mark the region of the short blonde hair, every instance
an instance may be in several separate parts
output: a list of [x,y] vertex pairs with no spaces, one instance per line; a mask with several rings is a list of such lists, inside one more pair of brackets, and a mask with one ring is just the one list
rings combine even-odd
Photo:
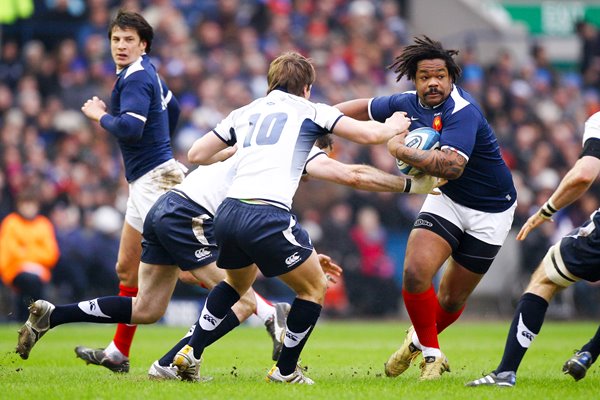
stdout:
[[284,90],[291,94],[302,96],[306,87],[310,87],[316,79],[316,73],[309,59],[296,52],[286,52],[271,62],[267,76],[268,85],[268,89],[267,93],[279,88]]

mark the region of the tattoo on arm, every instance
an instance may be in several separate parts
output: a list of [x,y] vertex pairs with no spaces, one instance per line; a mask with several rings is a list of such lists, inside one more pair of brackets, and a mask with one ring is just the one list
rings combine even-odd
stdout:
[[467,160],[457,152],[450,149],[428,151],[409,148],[404,145],[396,149],[396,157],[412,165],[426,173],[426,174],[451,180],[459,178],[462,174],[466,165]]

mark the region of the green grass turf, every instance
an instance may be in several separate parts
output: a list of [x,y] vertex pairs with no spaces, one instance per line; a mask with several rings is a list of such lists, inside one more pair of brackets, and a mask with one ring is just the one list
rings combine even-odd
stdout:
[[186,329],[161,326],[147,326],[138,328],[131,355],[132,368],[129,374],[117,375],[102,367],[88,366],[76,358],[73,349],[78,344],[102,347],[111,339],[115,327],[89,324],[65,325],[50,332],[34,347],[29,360],[22,360],[14,353],[17,325],[0,325],[0,399],[239,399],[379,399],[545,399],[597,399],[600,391],[598,366],[593,366],[582,381],[577,382],[561,373],[561,366],[574,349],[584,344],[595,332],[597,324],[590,322],[565,323],[547,322],[520,367],[516,388],[465,388],[464,383],[492,370],[499,363],[509,320],[501,322],[486,323],[459,321],[440,336],[442,348],[449,359],[452,371],[435,382],[418,382],[418,367],[412,367],[403,375],[392,380],[383,375],[383,363],[402,341],[408,322],[321,322],[314,331],[302,357],[304,366],[308,367],[307,375],[317,381],[313,387],[267,384],[263,379],[270,366],[271,343],[264,329],[242,326],[206,350],[201,374],[215,378],[209,383],[161,382],[150,381],[146,375],[148,367],[182,336]]

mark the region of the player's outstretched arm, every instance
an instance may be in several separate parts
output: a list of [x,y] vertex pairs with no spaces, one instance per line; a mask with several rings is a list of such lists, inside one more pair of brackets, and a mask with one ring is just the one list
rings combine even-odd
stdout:
[[410,125],[410,119],[406,117],[405,112],[395,112],[392,116],[387,119],[385,123],[381,123],[376,121],[360,121],[347,116],[341,117],[332,130],[334,134],[360,144],[377,144],[384,143],[391,138],[407,130]]
[[358,120],[365,121],[371,120],[370,119],[368,108],[369,100],[371,99],[363,98],[348,101],[337,104],[334,107],[338,108],[341,112],[350,117]]
[[424,176],[414,179],[402,176],[397,176],[383,171],[369,165],[349,164],[344,164],[323,154],[310,160],[306,166],[306,170],[309,176],[318,179],[351,187],[355,189],[376,192],[430,193],[434,188],[439,186],[440,184],[437,178]]
[[572,203],[587,191],[596,178],[600,173],[600,159],[590,156],[582,156],[561,181],[558,187],[545,204],[533,215],[532,215],[522,227],[516,238],[518,240],[524,240],[531,231],[547,221],[552,221],[552,217],[554,213]]

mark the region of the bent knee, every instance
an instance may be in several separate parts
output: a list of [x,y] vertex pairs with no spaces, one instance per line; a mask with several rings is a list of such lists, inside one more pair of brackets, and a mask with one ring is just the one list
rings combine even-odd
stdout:
[[438,293],[438,301],[441,308],[447,312],[452,313],[456,312],[462,309],[466,302],[468,295],[445,294],[447,295]]
[[431,284],[432,278],[431,274],[427,273],[423,269],[415,265],[409,265],[405,267],[403,274],[403,285],[406,290],[413,293],[418,293],[422,292],[428,288]]
[[116,273],[118,277],[120,283],[126,286],[130,286],[134,287],[137,286],[138,270],[139,264],[136,265],[118,262],[117,262],[115,266]]
[[327,278],[323,273],[323,276],[316,279],[311,282],[311,285],[307,286],[305,290],[302,292],[297,293],[298,297],[315,302],[319,304],[323,304],[325,296],[327,289]]

